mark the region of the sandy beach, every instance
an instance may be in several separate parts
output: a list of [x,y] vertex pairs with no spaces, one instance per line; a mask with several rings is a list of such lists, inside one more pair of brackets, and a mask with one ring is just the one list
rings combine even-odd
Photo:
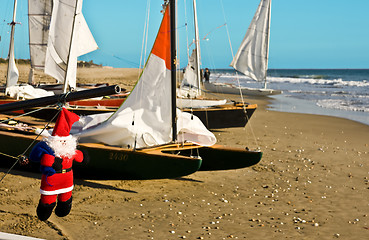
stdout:
[[[263,151],[263,157],[260,163],[250,168],[226,171],[199,172],[177,179],[169,179],[138,181],[109,180],[109,176],[104,180],[75,179],[72,211],[67,217],[59,218],[54,214],[45,222],[39,221],[35,213],[39,198],[40,174],[12,170],[0,184],[0,232],[5,232],[47,239],[270,239],[288,238],[293,239],[366,239],[369,235],[369,126],[345,119],[325,116],[268,111],[269,98],[257,99],[246,98],[247,102],[258,104],[258,108],[245,128],[218,129],[214,131],[219,143],[227,146],[259,148]],[[89,83],[118,83],[124,88],[130,90],[138,76],[138,71],[133,69],[86,68],[78,72],[78,81]],[[27,67],[20,67],[21,79],[26,81],[28,72]],[[1,66],[0,77],[4,79],[4,68]],[[1,177],[9,170],[1,168]],[[226,98],[237,99],[230,95]]]

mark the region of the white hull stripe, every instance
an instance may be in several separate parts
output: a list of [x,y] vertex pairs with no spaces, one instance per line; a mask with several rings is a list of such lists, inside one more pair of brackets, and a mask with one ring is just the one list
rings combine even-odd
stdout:
[[73,190],[74,185],[71,186],[71,187],[60,189],[52,191],[47,191],[40,189],[40,193],[44,195],[55,195],[63,193],[69,192]]

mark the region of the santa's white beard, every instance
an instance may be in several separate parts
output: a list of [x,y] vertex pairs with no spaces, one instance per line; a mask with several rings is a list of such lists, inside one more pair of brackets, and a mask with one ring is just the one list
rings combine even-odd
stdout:
[[54,152],[56,157],[59,157],[64,158],[62,157],[70,158],[74,156],[76,152],[77,146],[77,138],[72,136],[71,136],[67,138],[63,138],[55,136],[51,136],[43,140],[47,143],[47,144]]

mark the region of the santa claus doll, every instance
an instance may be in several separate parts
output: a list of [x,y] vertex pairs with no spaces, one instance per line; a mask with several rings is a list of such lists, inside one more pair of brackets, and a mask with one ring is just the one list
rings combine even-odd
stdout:
[[41,185],[40,189],[41,197],[36,211],[39,219],[43,221],[47,220],[50,216],[55,206],[55,214],[60,217],[67,216],[70,212],[72,205],[73,173],[72,168],[73,161],[82,162],[83,160],[83,153],[77,149],[77,138],[69,134],[73,124],[79,120],[79,116],[62,107],[51,136],[45,138],[34,147],[30,155],[31,161],[40,161],[40,169],[42,173]]

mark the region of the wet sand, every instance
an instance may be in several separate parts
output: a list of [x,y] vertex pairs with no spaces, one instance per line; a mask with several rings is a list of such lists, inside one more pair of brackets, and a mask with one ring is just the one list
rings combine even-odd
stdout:
[[[341,118],[304,114],[274,112],[267,109],[268,99],[253,99],[247,98],[247,102],[258,104],[258,108],[245,128],[218,129],[214,132],[220,144],[238,147],[260,148],[264,154],[259,164],[249,168],[227,171],[199,172],[177,179],[134,181],[106,180],[75,179],[75,188],[73,192],[73,209],[67,217],[59,218],[54,214],[45,222],[39,221],[35,213],[39,198],[40,174],[12,171],[0,184],[0,231],[48,239],[241,239],[301,238],[306,239],[366,239],[369,235],[369,145],[369,126]],[[132,79],[138,70],[126,69],[104,69],[98,68],[79,71],[78,77],[87,82],[102,82],[113,78],[117,83],[123,79]],[[123,86],[134,86],[134,81],[126,81]],[[1,169],[1,177],[8,169]]]

